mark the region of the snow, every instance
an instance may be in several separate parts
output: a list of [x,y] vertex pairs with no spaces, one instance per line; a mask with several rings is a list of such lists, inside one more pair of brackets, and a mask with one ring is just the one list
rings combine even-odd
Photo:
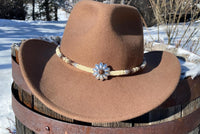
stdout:
[[[189,61],[184,61],[181,59],[179,59],[181,66],[182,70],[181,79],[191,76],[192,80],[193,79],[198,75],[200,75],[200,49],[196,54],[189,52],[191,49],[193,50],[194,48],[191,48],[191,45],[195,42],[197,42],[200,36],[200,32],[199,30],[196,35],[184,46],[184,49],[183,49],[179,47],[176,54],[179,55],[187,55],[187,60]],[[155,26],[148,28],[144,27],[144,38],[146,42],[154,42],[153,45],[163,44],[167,44],[168,42],[168,38],[166,32],[167,26],[165,25],[160,25],[159,28],[159,41],[158,38],[158,30],[157,26]],[[171,48],[175,48],[175,46],[180,40],[185,30],[189,24],[189,22],[185,24],[181,23],[178,25],[177,26],[178,33],[176,39],[174,40],[172,39],[171,45],[168,46],[169,50]],[[183,46],[187,39],[193,31],[194,29],[198,29],[200,30],[199,25],[200,27],[200,21],[195,21],[189,28],[189,29],[185,35],[180,45]],[[197,45],[199,49],[200,47],[200,43],[198,43]],[[171,27],[170,24],[169,27]]]
[[[194,50],[194,47],[191,47],[193,43],[196,44],[197,44],[198,40],[200,36],[200,31],[197,30],[197,29],[199,29],[200,30],[200,22],[198,21],[195,22],[190,25],[189,22],[185,23],[181,23],[177,25],[177,29],[178,33],[175,40],[173,38],[171,44],[172,45],[177,45],[178,43],[181,39],[183,35],[184,35],[183,39],[182,40],[180,46],[184,46],[184,50],[185,49],[189,51],[192,50],[190,49]],[[148,28],[144,27],[144,39],[151,42],[152,41],[165,44],[168,44],[168,38],[166,32],[168,28],[167,27],[166,25],[160,25],[159,28],[160,32],[159,33],[159,40],[158,37],[158,30],[157,26],[155,26]],[[198,31],[194,37],[192,37],[190,41],[188,41],[187,45],[184,45],[190,35],[196,28],[197,31]],[[185,35],[183,34],[187,28],[189,24],[190,26],[187,31]],[[175,25],[171,26],[169,25],[168,27],[175,27]],[[196,53],[200,55],[200,50]],[[200,48],[200,43],[198,43],[198,47]],[[176,31],[174,34],[175,37],[176,33]]]
[[[14,130],[14,115],[12,111],[11,102],[11,85],[12,81],[11,68],[11,52],[10,48],[12,43],[17,43],[24,39],[44,37],[55,36],[62,36],[65,26],[68,15],[63,12],[62,10],[59,10],[60,17],[58,22],[53,21],[49,22],[39,21],[26,21],[8,20],[0,19],[0,92],[1,90],[0,99],[0,134],[9,134],[8,128],[12,130]],[[179,59],[181,64],[182,70],[182,77],[185,77],[192,76],[193,79],[196,75],[196,74],[200,74],[200,67],[199,69],[200,64],[198,63],[193,63],[192,61],[195,60],[195,61],[200,59],[200,57],[194,54],[189,52],[182,49],[178,49],[177,53],[180,54],[188,54],[188,58],[191,62],[190,61],[186,62],[180,59]],[[157,37],[157,27],[152,27],[148,29],[144,28],[144,35],[145,40],[150,41],[152,41],[152,37],[155,41]],[[160,31],[162,35],[160,36],[161,40],[165,43],[167,42],[167,38],[164,34],[165,27],[161,27]],[[200,36],[200,35],[197,35],[197,37]],[[149,35],[151,32],[151,36]],[[174,46],[170,46],[168,47],[172,47]]]
[[53,22],[35,21],[24,21],[10,20],[0,19],[0,93],[1,91],[0,98],[0,134],[9,134],[8,128],[12,130],[14,130],[14,115],[12,111],[11,102],[11,84],[13,80],[12,81],[11,58],[11,52],[10,48],[12,43],[16,43],[21,41],[22,40],[30,38],[36,38],[48,36],[62,36],[66,23],[66,19],[64,16],[65,19],[57,22],[51,21]]
[[191,76],[192,80],[193,79],[197,76],[200,75],[200,56],[196,55],[195,54],[185,50],[181,48],[178,48],[177,53],[177,55],[184,55],[182,54],[186,55],[186,53],[188,57],[187,58],[188,61],[184,61],[183,59],[179,58],[179,61],[181,65],[181,79],[187,78],[187,77]]
[[178,48],[177,54],[179,55],[186,54],[188,55],[188,60],[192,62],[194,62],[198,60],[200,60],[200,56],[199,56],[195,54],[185,50],[181,48]]
[[196,76],[200,75],[200,62],[199,64],[195,64],[190,62],[185,62],[180,59],[179,60],[181,64],[182,73],[181,78],[184,79],[186,77],[192,76],[191,77],[193,80]]
[[[57,16],[58,14],[58,21],[62,21],[65,20],[65,22],[68,18],[70,14],[66,12],[65,12],[63,8],[59,8],[58,11]],[[27,20],[32,20],[32,15],[31,17],[32,13],[32,5],[33,4],[29,3],[27,5],[27,13],[26,20],[29,21]],[[35,11],[36,13],[40,12],[39,9],[39,4],[37,3],[35,3]],[[40,18],[43,20],[46,18],[43,16]]]
[[70,14],[65,12],[64,9],[60,8],[59,10],[58,8],[58,21],[63,20],[67,20],[68,19]]

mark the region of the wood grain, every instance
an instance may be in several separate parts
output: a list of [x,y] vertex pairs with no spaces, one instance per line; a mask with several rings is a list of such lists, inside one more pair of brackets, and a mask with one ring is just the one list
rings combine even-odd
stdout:
[[[169,121],[183,117],[191,113],[200,107],[200,98],[198,98],[190,103],[182,105],[175,106],[166,108],[159,107],[155,109],[144,115],[137,118],[121,122],[105,123],[85,123],[85,124],[94,126],[103,127],[112,127],[116,128],[121,127],[127,128],[125,127],[144,126],[148,126],[154,124],[158,124],[160,123]],[[28,107],[40,113],[53,118],[64,121],[68,122],[72,122],[76,124],[80,124],[84,125],[84,122],[79,122],[63,116],[49,109],[34,96],[30,94],[29,94],[15,84],[13,86],[18,93],[19,100]],[[16,118],[16,130],[17,134],[35,134],[34,132],[29,129]],[[189,133],[190,134],[199,134],[200,132],[200,126],[198,126],[198,127]]]

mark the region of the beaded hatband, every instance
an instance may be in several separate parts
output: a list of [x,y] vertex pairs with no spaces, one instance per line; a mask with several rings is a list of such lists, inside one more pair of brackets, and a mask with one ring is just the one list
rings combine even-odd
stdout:
[[63,55],[60,50],[60,49],[59,45],[56,49],[56,53],[58,57],[62,59],[62,60],[68,64],[69,64],[83,71],[91,73],[97,78],[95,79],[102,80],[102,81],[108,79],[108,76],[119,76],[132,74],[138,72],[140,70],[144,69],[146,65],[147,64],[145,59],[144,59],[142,64],[138,67],[135,67],[129,70],[122,70],[110,71],[110,68],[106,65],[108,64],[99,63],[101,64],[97,64],[96,63],[95,68],[86,67],[86,66],[78,64],[79,63],[76,63]]

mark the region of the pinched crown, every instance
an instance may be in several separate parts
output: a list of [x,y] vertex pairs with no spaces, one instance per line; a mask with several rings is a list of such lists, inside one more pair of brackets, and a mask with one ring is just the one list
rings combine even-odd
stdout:
[[72,12],[70,16],[62,39],[61,48],[60,48],[63,54],[72,60],[82,65],[93,68],[94,65],[101,62],[112,66],[112,70],[121,70],[130,69],[141,65],[143,61],[143,27],[141,21],[140,16],[138,12],[134,7],[118,5],[107,5],[102,3],[92,2],[79,2],[75,7]]

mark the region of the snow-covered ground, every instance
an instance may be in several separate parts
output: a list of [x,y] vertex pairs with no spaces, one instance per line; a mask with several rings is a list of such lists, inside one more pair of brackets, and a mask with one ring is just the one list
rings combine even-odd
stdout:
[[[12,81],[11,68],[11,52],[10,48],[12,43],[16,43],[22,41],[20,40],[31,38],[35,38],[47,36],[62,36],[65,26],[67,18],[65,14],[65,13],[60,10],[59,15],[59,21],[57,22],[32,21],[24,21],[8,20],[0,19],[0,134],[9,134],[9,132],[6,128],[14,129],[14,115],[12,111],[11,102],[11,92],[10,90]],[[149,32],[155,41],[157,37],[157,27],[152,27],[147,30],[148,29],[144,29],[145,37],[146,41],[150,41],[152,40],[149,34]],[[160,38],[164,41],[162,42],[167,42],[167,37],[165,34],[164,29],[165,31],[165,26],[164,26],[160,28],[160,34],[161,32]],[[196,39],[200,36],[200,35],[197,35]]]
[[[153,41],[165,44],[168,44],[168,37],[166,33],[166,31],[172,31],[171,35],[171,45],[177,45],[180,41],[180,46],[187,50],[192,51],[200,55],[200,41],[199,43],[200,37],[200,21],[197,21],[192,23],[189,22],[177,24],[177,28],[175,24],[171,25],[160,25],[159,28],[159,38],[158,35],[158,28],[157,26],[153,26],[149,28],[144,27],[144,37],[146,41]],[[174,33],[174,34],[172,29],[176,29]],[[190,40],[187,39],[191,36]],[[174,36],[172,37],[173,34]],[[195,50],[196,47],[196,52]],[[192,33],[192,37],[191,35]]]
[[9,134],[9,132],[6,128],[14,129],[14,115],[12,111],[11,102],[11,91],[10,93],[12,80],[11,67],[11,52],[10,48],[12,43],[15,43],[19,42],[24,39],[33,38],[37,38],[43,36],[61,36],[63,33],[66,23],[67,17],[65,13],[60,10],[59,15],[59,20],[61,21],[55,22],[33,21],[26,21],[8,20],[0,19],[0,134]]

